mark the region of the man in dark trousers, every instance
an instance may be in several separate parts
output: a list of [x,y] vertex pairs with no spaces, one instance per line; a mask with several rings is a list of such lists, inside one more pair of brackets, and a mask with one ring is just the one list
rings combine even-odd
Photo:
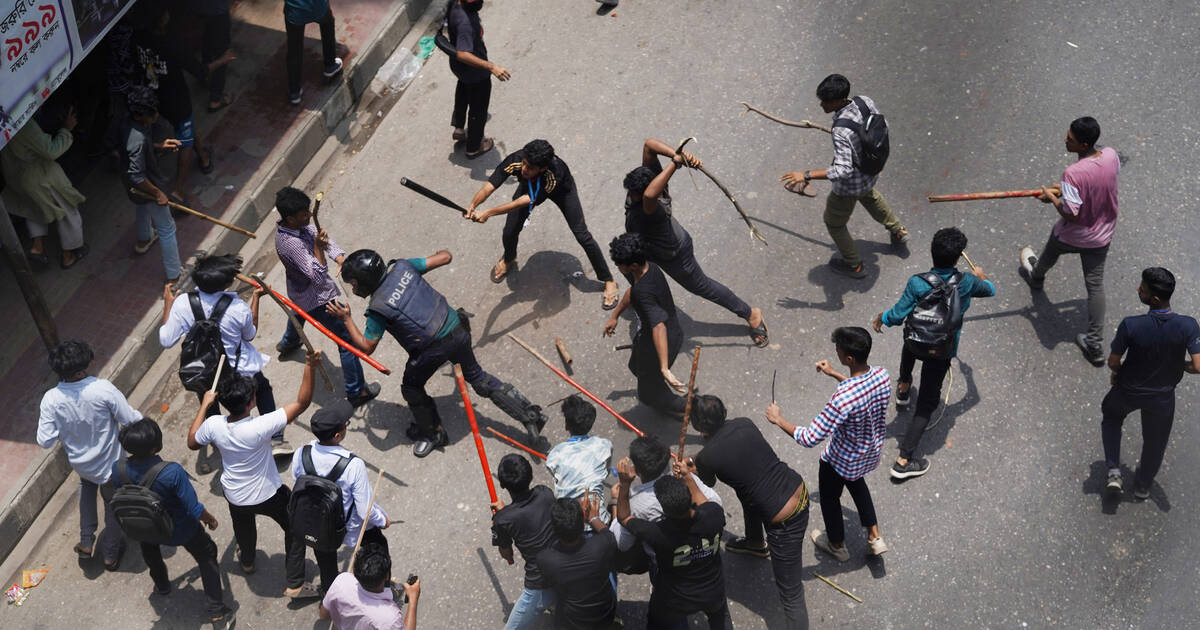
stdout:
[[856,128],[865,124],[868,116],[880,114],[873,101],[865,96],[850,97],[850,82],[841,74],[831,74],[822,80],[815,91],[824,112],[833,114],[832,138],[834,150],[834,162],[826,169],[797,171],[784,174],[780,179],[787,190],[808,196],[804,191],[813,179],[829,179],[833,185],[826,201],[824,222],[841,256],[830,261],[831,270],[858,280],[867,277],[861,259],[847,226],[856,204],[861,203],[875,221],[890,232],[892,245],[902,246],[908,241],[909,233],[893,213],[881,194],[875,188],[879,173],[867,174],[862,169],[863,150]]
[[[625,204],[625,231],[638,234],[643,238],[645,257],[655,264],[687,291],[713,302],[746,320],[750,328],[750,337],[757,347],[766,347],[769,342],[766,325],[759,307],[752,308],[726,287],[705,274],[695,257],[692,238],[674,217],[668,183],[673,174],[683,167],[700,167],[702,162],[685,151],[677,155],[672,147],[658,139],[647,139],[643,145],[642,165],[626,174],[624,183],[627,193]],[[660,164],[659,156],[667,157],[669,161],[665,167]]]
[[457,51],[450,59],[450,69],[458,79],[451,123],[454,130],[451,138],[456,141],[466,141],[466,157],[472,159],[489,151],[494,147],[494,140],[484,136],[491,93],[491,77],[494,76],[501,81],[507,81],[511,76],[508,70],[488,60],[487,50],[483,40],[483,29],[478,15],[484,0],[450,0],[446,16],[449,40]]
[[343,60],[335,55],[337,46],[334,17],[328,0],[284,0],[284,11],[287,51],[286,56],[288,100],[291,105],[300,105],[302,98],[301,72],[304,52],[304,33],[306,24],[316,22],[319,26],[323,63],[322,75],[325,80],[332,80],[343,71]]
[[496,476],[501,487],[509,492],[511,503],[507,506],[500,500],[493,504],[492,543],[509,565],[514,563],[513,546],[517,547],[525,561],[524,589],[514,604],[504,630],[518,630],[530,627],[541,613],[555,604],[555,594],[550,584],[539,568],[536,556],[553,542],[550,511],[555,501],[553,492],[543,484],[530,488],[533,475],[532,466],[522,455],[509,454],[504,456],[497,467]]
[[[535,139],[519,150],[505,157],[467,206],[468,213],[463,217],[481,223],[496,215],[507,215],[502,238],[504,253],[491,272],[492,281],[499,284],[510,271],[515,270],[518,240],[521,232],[532,219],[535,207],[550,199],[559,209],[576,239],[587,255],[598,279],[606,284],[602,305],[605,311],[614,308],[620,296],[618,288],[608,267],[601,249],[588,230],[578,195],[576,184],[566,163],[556,155],[553,146],[544,139]],[[511,176],[516,177],[518,185],[510,202],[485,210],[476,209]]]
[[744,537],[726,543],[727,551],[771,559],[775,582],[783,608],[786,630],[808,629],[808,618],[802,579],[802,546],[809,517],[808,492],[803,478],[779,458],[752,421],[745,417],[726,421],[725,405],[717,396],[703,395],[694,397],[692,413],[693,427],[704,437],[705,447],[696,456],[675,465],[676,469],[696,473],[705,484],[712,486],[719,480],[733,488],[742,506],[745,529]]
[[[615,627],[617,601],[616,584],[613,572],[617,551],[615,538],[598,515],[601,508],[599,501],[589,500],[584,508],[576,499],[560,498],[553,503],[550,511],[551,525],[555,540],[537,556],[537,562],[556,595],[554,627],[565,630],[608,630]],[[585,536],[584,523],[590,524],[595,532],[590,536]]]
[[[1133,494],[1139,501],[1148,498],[1155,477],[1162,462],[1173,422],[1175,406],[1175,388],[1184,373],[1200,374],[1200,326],[1194,318],[1174,313],[1169,302],[1176,286],[1172,272],[1160,267],[1144,269],[1137,291],[1140,301],[1151,309],[1144,315],[1127,317],[1120,324],[1114,337],[1107,363],[1112,373],[1112,386],[1102,403],[1102,433],[1106,464],[1108,468],[1106,490],[1114,494],[1122,492],[1122,477],[1119,461],[1122,427],[1127,414],[1140,409],[1143,434],[1143,444],[1139,465],[1134,477]],[[1191,357],[1187,362],[1179,360],[1185,353]]]
[[[930,416],[938,407],[943,381],[957,352],[961,329],[961,323],[949,353],[939,358],[922,358],[921,379],[916,408],[911,421],[899,443],[899,455],[889,472],[894,479],[903,479],[925,475],[930,465],[927,459],[915,457],[921,438],[930,426]],[[961,273],[955,267],[967,244],[967,238],[956,226],[938,230],[931,241],[932,273],[936,277],[931,279],[957,287],[961,315],[967,311],[973,297],[991,297],[995,295],[995,286],[987,277],[981,267],[973,267],[973,273]],[[876,316],[871,325],[878,334],[884,325],[890,327],[903,324],[933,290],[933,285],[920,273],[909,278],[900,300],[889,310]],[[896,407],[907,407],[910,401],[910,390],[917,356],[906,343],[902,347],[900,368],[896,389]]]
[[464,312],[450,308],[445,298],[423,278],[423,274],[452,262],[450,251],[442,250],[429,257],[393,260],[387,264],[376,251],[363,249],[349,254],[342,267],[341,276],[357,296],[369,298],[365,330],[360,332],[347,305],[332,302],[326,307],[346,325],[354,345],[369,355],[375,351],[384,333],[390,333],[410,355],[403,376],[401,391],[415,419],[406,434],[414,441],[413,453],[418,457],[426,457],[433,449],[449,443],[434,401],[425,390],[425,383],[447,362],[461,365],[464,377],[479,395],[491,399],[501,410],[524,425],[534,441],[547,421],[540,407],[531,403],[513,386],[484,371],[472,352],[469,322]]
[[686,386],[674,376],[670,369],[680,349],[683,335],[669,287],[661,268],[647,261],[643,238],[637,234],[627,233],[613,239],[610,245],[610,254],[619,271],[631,281],[631,285],[603,327],[603,336],[614,335],[622,311],[632,305],[638,315],[639,325],[634,337],[633,349],[627,366],[637,379],[637,396],[641,402],[667,415],[682,416],[686,400],[678,394],[686,391]]

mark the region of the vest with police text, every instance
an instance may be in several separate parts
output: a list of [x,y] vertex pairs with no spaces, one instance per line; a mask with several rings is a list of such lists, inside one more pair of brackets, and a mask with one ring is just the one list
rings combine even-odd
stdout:
[[446,299],[425,280],[412,264],[405,260],[397,260],[372,295],[368,310],[384,318],[386,330],[410,353],[418,352],[430,344],[445,322],[450,310]]

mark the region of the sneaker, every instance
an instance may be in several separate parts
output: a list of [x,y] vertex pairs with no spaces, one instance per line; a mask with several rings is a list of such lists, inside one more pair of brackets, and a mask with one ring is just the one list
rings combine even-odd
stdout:
[[916,477],[924,475],[930,469],[930,464],[927,459],[915,458],[911,458],[906,465],[901,466],[898,462],[894,462],[889,472],[890,476],[896,479],[904,479]]
[[439,427],[433,437],[427,437],[423,436],[414,443],[413,448],[413,453],[416,457],[421,458],[425,457],[435,449],[444,446],[448,443],[448,435],[444,429]]
[[810,537],[815,547],[826,553],[841,562],[845,562],[849,560],[849,553],[844,545],[840,548],[833,547],[826,534],[818,529],[813,529],[810,533]]
[[293,93],[289,94],[288,100],[289,104],[295,106],[300,104],[302,99],[303,93],[303,88],[300,88],[299,90]]
[[868,277],[863,264],[861,263],[855,267],[849,266],[845,261],[840,258],[835,258],[828,263],[830,267],[836,273],[856,279],[862,279]]
[[318,587],[309,581],[299,587],[285,589],[284,594],[292,599],[308,599],[320,597],[322,595]]
[[140,241],[136,242],[133,248],[134,253],[138,255],[142,255],[149,251],[153,244],[158,240],[158,236],[156,232],[152,232],[151,238],[147,241]]
[[725,548],[727,552],[742,554],[762,558],[769,558],[770,554],[769,549],[765,543],[761,541],[752,542],[743,537],[739,537],[725,543]]
[[1119,468],[1112,468],[1108,470],[1107,477],[1107,481],[1104,489],[1111,494],[1117,494],[1123,491],[1123,483],[1122,474]]
[[354,408],[359,407],[376,398],[379,394],[381,390],[381,386],[377,383],[372,383],[366,385],[358,394],[347,399]]
[[295,450],[286,439],[273,440],[273,438],[271,451],[272,457],[278,457],[292,454]]
[[879,537],[868,541],[869,553],[874,556],[878,556],[888,551],[889,547],[881,536]]
[[908,407],[911,401],[911,385],[909,388],[903,391],[897,388],[896,393],[896,399],[895,403],[897,408],[903,409]]
[[1144,488],[1138,487],[1135,483],[1132,493],[1135,499],[1139,500],[1139,501],[1148,499],[1150,495],[1150,488]]
[[890,234],[892,245],[905,245],[910,239],[909,231],[902,227]]
[[342,72],[343,68],[343,62],[341,58],[335,56],[334,62],[332,65],[325,68],[322,74],[325,79],[332,79]]
[[298,342],[291,344],[286,344],[282,341],[278,342],[275,347],[275,348],[279,357],[281,357],[297,350],[302,347],[302,342]]
[[1086,335],[1081,333],[1076,336],[1075,343],[1080,349],[1085,359],[1096,367],[1100,367],[1104,365],[1105,359],[1103,351],[1100,347],[1089,345],[1086,340]]
[[1033,278],[1033,270],[1039,260],[1030,247],[1024,247],[1020,252],[1019,257],[1020,267],[1019,274],[1025,282],[1029,285],[1032,290],[1043,290],[1043,280]]

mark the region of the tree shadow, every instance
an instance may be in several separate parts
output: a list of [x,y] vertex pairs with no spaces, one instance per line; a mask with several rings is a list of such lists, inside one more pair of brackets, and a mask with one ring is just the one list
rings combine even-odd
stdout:
[[[981,401],[973,373],[973,369],[967,364],[957,359],[958,368],[962,375],[966,390],[962,397],[955,403],[948,405],[940,404],[942,410],[934,409],[930,422],[938,421],[933,427],[928,427],[921,441],[919,452],[927,456],[936,452],[946,445],[949,434],[956,424],[956,420]],[[887,428],[887,437],[901,440],[909,423],[899,424],[901,415],[909,417],[911,422],[912,413],[910,409],[897,414]],[[918,391],[915,383],[911,391],[912,400],[911,407],[915,407]],[[954,382],[945,385],[942,394],[943,399],[953,388]],[[903,483],[904,480],[893,479],[893,483]]]
[[[1089,476],[1081,482],[1081,492],[1086,495],[1098,495],[1101,502],[1100,508],[1102,513],[1108,515],[1115,515],[1120,505],[1124,503],[1140,503],[1144,501],[1135,498],[1132,493],[1123,488],[1121,492],[1110,493],[1106,491],[1107,476],[1107,463],[1103,460],[1098,460],[1091,463],[1089,469]],[[1171,510],[1171,504],[1163,488],[1156,481],[1151,488],[1149,500],[1153,502],[1161,512],[1166,513]],[[1121,465],[1122,476],[1126,480],[1132,480],[1134,473],[1127,465]]]
[[[506,282],[511,291],[490,312],[476,342],[476,347],[483,347],[499,339],[509,332],[516,330],[529,323],[555,315],[570,305],[570,284],[574,273],[582,271],[581,263],[576,257],[559,251],[539,251],[532,255],[521,268],[506,277]],[[533,302],[527,312],[499,330],[494,330],[501,315],[509,309],[526,302]]]
[[1059,343],[1074,342],[1075,332],[1080,329],[1080,322],[1086,322],[1087,314],[1086,299],[1077,299],[1056,303],[1051,302],[1044,291],[1030,290],[1032,301],[1030,306],[1011,310],[964,317],[964,322],[980,321],[1015,316],[1019,316],[1028,320],[1040,343],[1045,349],[1054,349]]

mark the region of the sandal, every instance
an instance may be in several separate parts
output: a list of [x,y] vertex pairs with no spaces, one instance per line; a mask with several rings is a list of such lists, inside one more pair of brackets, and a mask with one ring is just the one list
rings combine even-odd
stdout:
[[494,265],[490,275],[492,283],[501,283],[508,273],[516,269],[516,261],[506,261],[503,257]]
[[50,263],[45,253],[33,253],[26,250],[26,257],[29,262],[41,266],[46,266]]
[[218,105],[214,106],[210,104],[207,107],[207,113],[213,113],[217,112],[231,104],[236,100],[234,96],[230,94],[224,94]]
[[[214,167],[211,150],[205,150],[202,152],[197,150],[197,155],[202,158],[198,166],[199,169],[202,174],[212,174]],[[204,163],[204,159],[207,159],[207,167]]]
[[83,547],[81,543],[77,543],[73,549],[81,559],[88,559],[93,558],[94,548],[89,548]]
[[755,346],[761,348],[767,347],[769,344],[769,339],[767,327],[765,323],[765,318],[763,318],[757,327],[751,327],[750,332],[750,336]]
[[[616,307],[620,300],[620,292],[615,282],[610,283],[606,282],[606,284],[602,304],[602,309],[606,311],[612,310]],[[610,293],[609,289],[611,285],[612,290]]]
[[65,270],[74,266],[87,255],[91,248],[86,244],[82,245],[82,246],[71,251],[73,255],[73,260],[69,263],[60,261],[61,268]]
[[467,151],[465,154],[468,159],[473,159],[490,151],[494,148],[494,140],[491,138],[484,138],[477,151]]

